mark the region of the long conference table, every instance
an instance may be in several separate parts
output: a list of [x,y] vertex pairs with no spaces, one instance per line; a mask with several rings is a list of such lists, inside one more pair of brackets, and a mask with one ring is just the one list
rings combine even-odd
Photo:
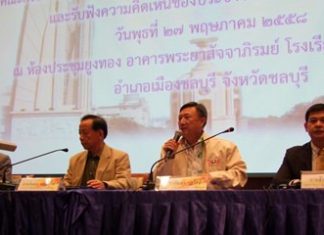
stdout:
[[238,190],[204,191],[103,191],[87,189],[82,190],[74,190],[53,192],[43,191],[32,192],[23,191],[0,191],[0,222],[1,234],[47,234],[71,235],[76,234],[121,234],[130,235],[163,234],[167,235],[174,234],[182,235],[217,234],[249,235],[260,234],[278,235],[283,234],[307,234],[311,235],[324,234],[324,190],[298,190],[294,189],[276,190]]

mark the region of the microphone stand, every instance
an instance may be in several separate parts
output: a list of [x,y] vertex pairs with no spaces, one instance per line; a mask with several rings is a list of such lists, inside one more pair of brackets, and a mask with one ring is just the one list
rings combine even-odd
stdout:
[[0,167],[0,170],[3,170],[2,181],[2,183],[0,183],[0,189],[3,190],[14,190],[16,186],[15,184],[10,183],[6,183],[6,175],[9,168],[11,168],[16,165],[32,160],[49,154],[60,151],[67,152],[68,152],[68,148],[63,148],[65,149],[58,149],[45,153],[29,158],[16,162],[12,164],[7,164]]
[[153,169],[156,165],[162,161],[165,161],[169,159],[174,159],[175,155],[187,150],[199,144],[217,136],[221,134],[234,131],[234,129],[235,128],[231,127],[230,128],[215,134],[207,138],[197,142],[194,144],[180,150],[173,153],[172,154],[170,157],[165,157],[161,158],[153,163],[151,167],[149,175],[147,181],[143,184],[142,189],[145,190],[153,190],[155,187],[155,183],[153,179]]

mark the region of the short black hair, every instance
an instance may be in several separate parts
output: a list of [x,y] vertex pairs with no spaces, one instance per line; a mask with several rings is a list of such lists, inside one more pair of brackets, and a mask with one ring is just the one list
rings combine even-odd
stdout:
[[311,113],[317,112],[324,111],[324,103],[318,103],[316,104],[315,104],[309,107],[306,112],[305,115],[305,121],[307,122]]
[[183,109],[191,107],[195,107],[197,111],[200,116],[200,117],[204,117],[206,118],[206,122],[205,122],[204,126],[206,125],[208,113],[206,108],[203,104],[192,101],[190,102],[189,102],[181,106],[180,111],[180,113]]
[[85,114],[81,119],[81,121],[89,120],[89,119],[93,120],[92,129],[96,131],[98,130],[102,130],[104,133],[104,137],[105,139],[108,134],[108,126],[106,121],[105,120],[105,119],[100,116],[92,114]]

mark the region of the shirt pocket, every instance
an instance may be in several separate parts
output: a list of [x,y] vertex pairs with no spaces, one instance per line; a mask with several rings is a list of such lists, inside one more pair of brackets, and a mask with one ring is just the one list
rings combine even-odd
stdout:
[[209,170],[209,171],[220,170],[225,170],[226,166],[226,164],[225,157],[220,155],[212,154],[207,160],[207,166]]

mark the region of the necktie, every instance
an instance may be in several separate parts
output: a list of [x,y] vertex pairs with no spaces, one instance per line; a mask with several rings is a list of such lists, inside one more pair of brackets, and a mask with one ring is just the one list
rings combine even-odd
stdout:
[[88,156],[87,159],[85,167],[82,178],[81,182],[81,186],[86,186],[88,180],[95,179],[96,172],[99,161],[99,157],[97,156]]
[[321,149],[319,152],[317,158],[316,156],[315,165],[315,170],[324,170],[324,149]]

